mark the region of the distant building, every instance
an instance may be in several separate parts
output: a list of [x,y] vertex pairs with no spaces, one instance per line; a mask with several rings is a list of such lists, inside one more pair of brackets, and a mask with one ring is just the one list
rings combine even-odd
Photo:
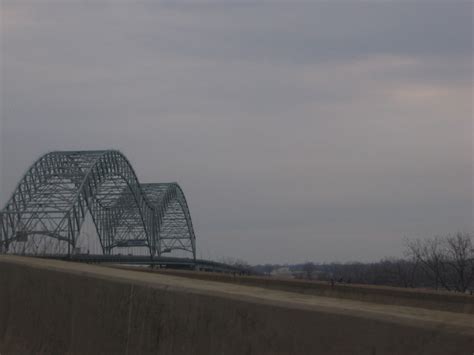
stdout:
[[294,278],[293,274],[290,270],[289,267],[281,267],[277,269],[275,269],[269,274],[272,276],[278,278]]

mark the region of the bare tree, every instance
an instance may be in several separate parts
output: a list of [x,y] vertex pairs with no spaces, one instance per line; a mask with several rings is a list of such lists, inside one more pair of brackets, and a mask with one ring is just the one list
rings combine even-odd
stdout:
[[466,292],[474,280],[474,260],[473,237],[467,233],[459,232],[455,234],[446,236],[445,240],[446,256],[447,254],[446,263],[454,272],[454,286],[457,291],[462,292]]
[[441,286],[448,290],[454,290],[460,292],[466,292],[474,282],[474,264],[473,235],[459,232],[453,235],[423,239],[407,240],[408,254],[420,263],[423,269],[433,280],[436,290]]
[[451,289],[445,279],[445,266],[446,256],[445,249],[443,246],[443,242],[441,237],[437,236],[433,238],[423,239],[408,240],[407,245],[409,254],[423,266],[423,270],[433,279],[434,283],[435,289],[439,289],[440,285],[449,290]]
[[306,262],[303,266],[303,271],[305,275],[305,277],[309,280],[313,279],[313,275],[316,270],[316,266],[311,262]]
[[411,288],[416,287],[416,276],[419,265],[418,259],[412,258],[408,260],[402,259],[395,259],[390,261],[390,267],[392,271],[395,275],[396,280],[396,284],[397,284],[406,288],[411,287]]

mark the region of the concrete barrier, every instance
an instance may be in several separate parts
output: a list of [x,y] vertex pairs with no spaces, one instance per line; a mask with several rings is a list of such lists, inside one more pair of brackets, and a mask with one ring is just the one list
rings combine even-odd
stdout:
[[474,349],[474,326],[471,314],[466,314],[328,298],[232,284],[79,264],[19,257],[0,256],[0,354],[255,354],[471,354]]
[[209,272],[200,272],[183,270],[163,269],[154,269],[143,267],[114,266],[125,269],[136,271],[154,272],[169,275],[205,280],[238,284],[312,295],[355,300],[382,304],[408,306],[453,312],[474,314],[474,296],[453,292],[381,286],[336,283],[332,285],[327,282],[292,279],[283,279],[261,276],[248,276]]

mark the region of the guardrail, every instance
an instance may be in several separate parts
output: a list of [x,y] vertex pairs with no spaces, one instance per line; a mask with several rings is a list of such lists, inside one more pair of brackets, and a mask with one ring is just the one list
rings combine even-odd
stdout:
[[63,255],[53,255],[38,255],[34,257],[87,263],[108,264],[147,265],[154,267],[197,270],[240,274],[243,275],[247,275],[251,274],[251,270],[226,264],[207,260],[186,258],[164,257],[136,256],[132,255],[103,255],[81,254],[77,254],[69,256]]

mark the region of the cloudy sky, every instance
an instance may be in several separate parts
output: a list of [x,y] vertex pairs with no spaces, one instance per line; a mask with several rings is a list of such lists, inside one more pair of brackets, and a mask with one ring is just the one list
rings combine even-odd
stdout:
[[258,1],[176,1],[1,1],[1,49],[0,203],[4,205],[22,174],[35,159],[49,150],[119,148],[131,161],[141,182],[179,181],[187,197],[198,237],[198,256],[215,258],[236,257],[253,263],[270,262],[373,260],[386,256],[402,256],[404,236],[422,236],[473,229],[473,102],[473,6],[471,1],[334,1],[330,2]]

